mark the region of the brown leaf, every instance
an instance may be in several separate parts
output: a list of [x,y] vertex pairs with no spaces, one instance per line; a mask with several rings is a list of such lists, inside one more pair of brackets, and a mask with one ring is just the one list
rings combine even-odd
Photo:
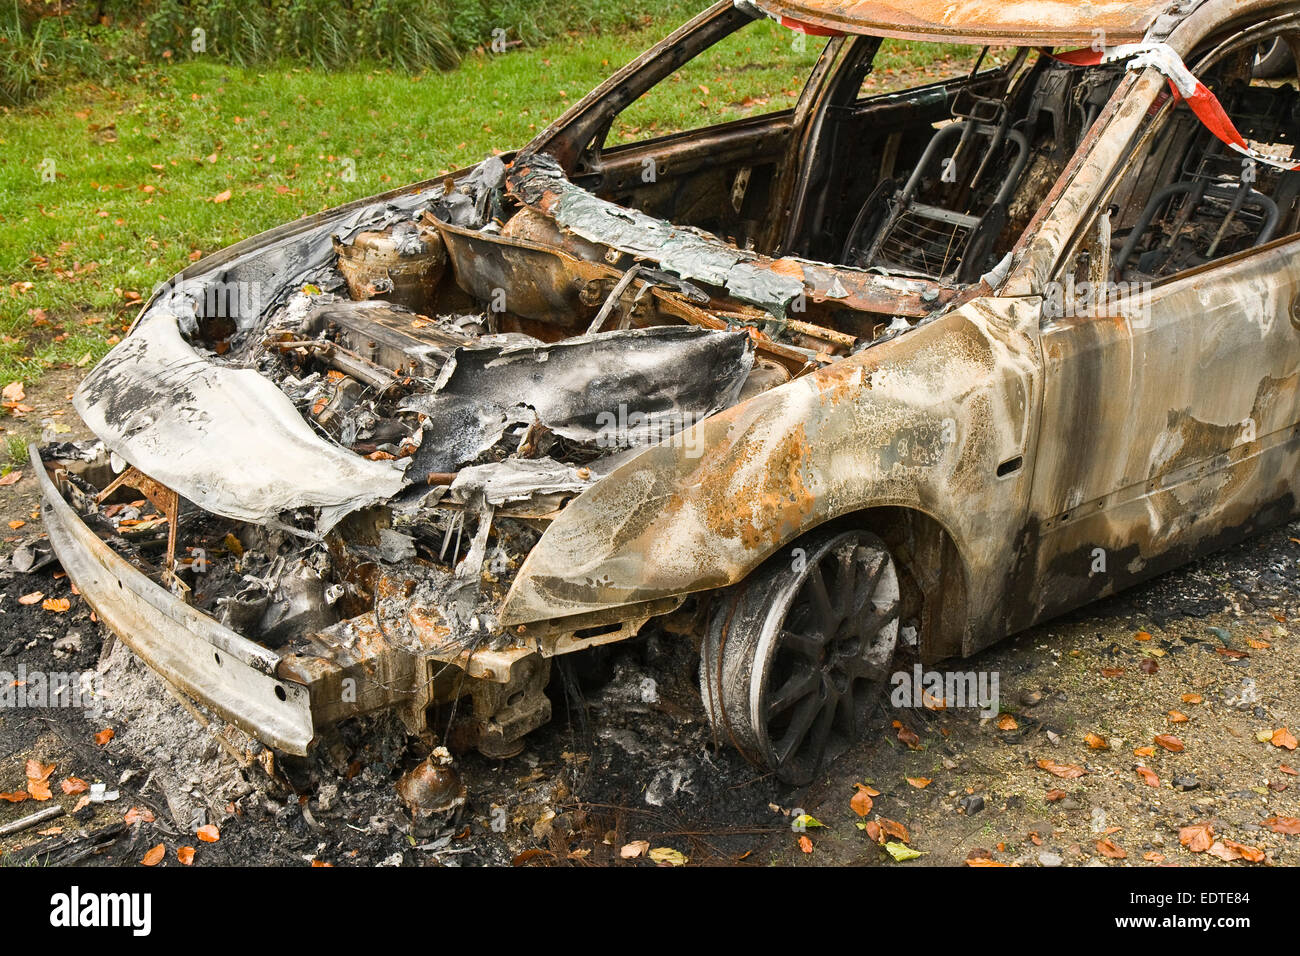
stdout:
[[1237,851],[1226,846],[1224,842],[1215,840],[1206,853],[1226,862],[1230,862],[1241,858],[1241,854]]
[[1006,731],[1012,731],[1018,729],[1019,724],[1011,714],[1007,713],[1002,713],[996,722],[996,726],[999,730]]
[[1145,861],[1158,863],[1162,862],[1166,859],[1164,855],[1158,852],[1153,851],[1149,851],[1143,854],[1143,858]]
[[147,823],[155,821],[155,816],[148,808],[133,807],[128,810],[124,816],[124,822],[128,825],[133,825],[139,822]]
[[1184,723],[1189,721],[1188,715],[1176,710],[1169,710],[1168,715],[1171,723]]
[[1085,735],[1084,739],[1090,749],[1099,750],[1104,750],[1109,749],[1109,744],[1106,739],[1095,733],[1090,732]]
[[1154,755],[1155,749],[1153,746],[1147,745],[1137,748],[1135,748],[1133,752],[1135,756],[1142,757],[1150,757]]
[[1183,703],[1190,704],[1198,704],[1202,703],[1203,699],[1201,695],[1193,693],[1187,693],[1182,695],[1181,699]]
[[36,591],[21,596],[17,599],[19,604],[28,606],[33,605],[41,601],[44,596],[42,592]]
[[1146,642],[1152,640],[1152,635],[1148,632],[1144,631],[1140,631],[1135,634],[1135,640],[1141,642]]
[[14,381],[4,386],[0,393],[0,397],[6,403],[15,403],[22,402],[26,398],[23,383],[20,381]]
[[910,839],[907,828],[902,823],[881,817],[878,821],[882,831],[888,835],[894,837],[904,843],[908,843]]
[[1298,771],[1286,764],[1280,764],[1279,769],[1281,772],[1289,775],[1298,775]]
[[70,609],[71,603],[69,599],[65,598],[51,598],[43,601],[42,606],[44,610],[56,613],[65,613]]
[[94,734],[94,739],[97,745],[102,746],[106,745],[115,735],[115,731],[111,728],[106,728]]
[[1252,863],[1263,862],[1266,856],[1264,851],[1258,848],[1243,844],[1225,838],[1221,841],[1226,848],[1238,854],[1240,858]]
[[1135,769],[1147,785],[1153,787],[1160,787],[1160,779],[1157,774],[1148,768],[1140,766]]
[[1038,759],[1037,766],[1041,769],[1045,770],[1061,778],[1072,779],[1080,777],[1086,774],[1086,770],[1075,765],[1059,764],[1049,759]]
[[1295,750],[1297,746],[1297,739],[1286,726],[1275,731],[1270,739],[1273,746],[1289,750]]
[[799,847],[802,852],[806,854],[811,854],[814,848],[811,839],[806,835],[801,835],[798,841]]
[[89,786],[86,781],[76,777],[69,777],[61,782],[61,788],[63,793],[69,795],[83,793],[89,791]]
[[1051,803],[1064,799],[1068,795],[1065,791],[1053,788],[1047,791],[1045,795],[1045,801]]
[[191,846],[182,846],[177,849],[177,858],[180,863],[187,866],[192,865],[195,855],[195,848]]
[[1262,821],[1261,825],[1276,833],[1288,835],[1300,835],[1300,818],[1274,815]]
[[33,758],[27,758],[25,765],[25,775],[28,780],[44,781],[47,780],[56,768],[56,764],[43,764]]
[[1248,658],[1250,655],[1246,652],[1230,648],[1222,647],[1216,647],[1215,652],[1220,655],[1234,659],[1239,659]]
[[141,860],[142,865],[151,867],[156,865],[161,862],[165,855],[165,848],[164,844],[160,843],[149,850]]
[[1124,669],[1117,667],[1110,667],[1108,668],[1102,668],[1101,671],[1102,676],[1109,678],[1118,677],[1124,673]]
[[1006,862],[993,860],[993,858],[977,857],[965,859],[965,864],[970,867],[1008,867],[1011,865]]
[[218,827],[213,824],[208,824],[198,828],[196,835],[199,840],[203,842],[212,843],[218,842],[220,838],[220,833]]
[[1123,859],[1127,857],[1127,852],[1109,839],[1097,841],[1096,846],[1098,851],[1108,858],[1117,859]]
[[1158,672],[1159,668],[1157,662],[1151,658],[1144,658],[1139,664],[1139,668],[1143,674],[1150,676]]
[[1179,832],[1180,844],[1188,848],[1190,852],[1198,853],[1207,851],[1214,841],[1214,832],[1211,823],[1200,823],[1181,828]]
[[12,803],[18,803],[30,799],[31,794],[24,790],[22,791],[0,792],[0,799]]
[[900,724],[898,728],[897,738],[912,750],[917,750],[921,749],[919,737],[914,731]]
[[1183,752],[1185,747],[1181,739],[1174,735],[1170,734],[1161,734],[1155,736],[1154,741],[1157,745],[1171,752]]
[[620,848],[620,857],[624,859],[633,859],[644,855],[650,850],[650,845],[648,841],[633,841],[626,844]]
[[905,777],[906,781],[912,786],[918,789],[923,789],[928,786],[933,781],[929,778],[917,777]]
[[867,793],[865,788],[860,788],[854,794],[850,802],[851,809],[860,817],[864,818],[869,815],[873,807],[873,801],[870,795]]
[[213,197],[212,197],[210,201],[217,204],[227,202],[232,196],[232,190],[227,189]]
[[867,821],[864,826],[864,831],[873,842],[879,843],[883,843],[884,839],[884,834],[879,824],[874,821]]
[[6,486],[16,484],[23,476],[23,472],[19,470],[14,470],[0,477],[0,486]]

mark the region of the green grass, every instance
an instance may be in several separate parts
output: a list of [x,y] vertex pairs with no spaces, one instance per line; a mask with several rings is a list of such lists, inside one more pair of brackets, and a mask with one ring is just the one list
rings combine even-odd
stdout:
[[[260,70],[194,60],[66,87],[32,106],[0,113],[0,277],[0,382],[35,381],[46,368],[91,365],[115,343],[153,287],[202,255],[282,222],[477,162],[490,153],[520,146],[607,75],[677,26],[680,17],[662,18],[624,33],[575,36],[499,55],[474,53],[453,70],[413,76],[390,71],[326,72],[291,66]],[[741,32],[720,63],[701,64],[628,113],[627,127],[657,130],[687,128],[789,105],[820,44],[779,65],[772,57],[778,47],[790,48],[788,32],[762,22]],[[891,58],[896,72],[930,63],[935,47],[904,49]]]

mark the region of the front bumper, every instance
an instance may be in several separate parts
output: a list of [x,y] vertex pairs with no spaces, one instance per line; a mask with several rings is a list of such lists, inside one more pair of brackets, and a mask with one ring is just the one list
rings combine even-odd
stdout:
[[291,754],[305,755],[315,734],[308,687],[276,677],[282,656],[245,638],[188,605],[137,570],[96,535],[66,501],[48,472],[35,446],[28,447],[32,466],[43,495],[42,513],[52,547],[68,575],[100,619],[151,668],[176,687],[268,745]]

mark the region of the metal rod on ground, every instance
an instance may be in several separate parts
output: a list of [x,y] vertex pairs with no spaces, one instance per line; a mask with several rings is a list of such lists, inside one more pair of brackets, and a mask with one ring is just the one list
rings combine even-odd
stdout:
[[22,818],[0,826],[0,836],[6,836],[14,834],[63,815],[65,809],[60,805],[56,804]]

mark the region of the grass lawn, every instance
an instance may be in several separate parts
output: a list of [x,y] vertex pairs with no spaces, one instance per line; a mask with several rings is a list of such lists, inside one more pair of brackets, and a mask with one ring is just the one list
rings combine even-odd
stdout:
[[[476,162],[492,152],[518,147],[620,65],[665,35],[677,22],[660,18],[626,33],[578,36],[504,54],[470,56],[456,70],[412,76],[383,71],[326,73],[288,66],[264,72],[201,61],[162,66],[102,84],[81,83],[23,109],[0,114],[0,383],[35,382],[45,369],[91,366],[116,342],[152,288],[192,260],[278,223]],[[794,49],[789,31],[765,21],[752,25],[630,109],[613,136],[624,140],[787,107],[821,45],[809,39],[806,50]],[[966,50],[896,44],[881,61],[872,89],[925,80]]]

